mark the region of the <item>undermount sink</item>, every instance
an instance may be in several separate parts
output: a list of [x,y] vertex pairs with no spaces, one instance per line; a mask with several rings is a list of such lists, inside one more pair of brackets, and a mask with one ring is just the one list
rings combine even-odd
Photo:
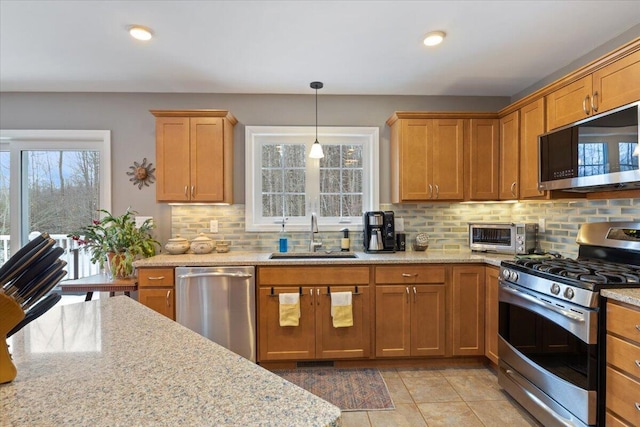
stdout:
[[288,253],[273,253],[270,255],[270,259],[337,259],[351,259],[358,258],[355,253],[347,252],[328,252],[310,252]]

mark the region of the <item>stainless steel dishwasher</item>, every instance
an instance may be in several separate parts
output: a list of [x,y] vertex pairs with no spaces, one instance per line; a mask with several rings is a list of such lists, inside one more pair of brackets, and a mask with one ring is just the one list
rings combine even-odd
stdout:
[[255,287],[255,267],[176,267],[176,321],[181,324],[255,363],[256,357]]

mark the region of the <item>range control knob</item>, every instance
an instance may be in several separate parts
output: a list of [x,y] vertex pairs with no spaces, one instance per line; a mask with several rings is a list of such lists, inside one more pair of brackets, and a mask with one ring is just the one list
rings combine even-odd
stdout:
[[552,294],[557,295],[560,293],[560,287],[557,283],[553,283],[551,286],[550,290]]
[[574,296],[574,291],[572,288],[568,287],[567,287],[564,292],[564,296],[568,299],[572,299]]
[[503,269],[502,274],[505,279],[508,279],[510,275],[510,271],[507,269]]
[[518,280],[519,276],[517,272],[515,271],[511,271],[510,274],[510,280],[515,282],[516,281]]

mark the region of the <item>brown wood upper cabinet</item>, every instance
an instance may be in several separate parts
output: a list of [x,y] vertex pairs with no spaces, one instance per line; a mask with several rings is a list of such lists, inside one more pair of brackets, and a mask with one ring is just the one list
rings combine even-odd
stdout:
[[520,198],[540,198],[546,196],[545,192],[538,190],[538,176],[539,172],[538,149],[538,136],[544,132],[545,126],[545,112],[544,108],[545,98],[540,98],[519,109],[520,121],[520,150],[519,173],[520,178],[519,193]]
[[500,119],[499,140],[499,195],[499,200],[517,200],[519,197],[519,154],[520,147],[519,134],[520,130],[519,123],[519,111],[517,110]]
[[640,99],[640,50],[633,53],[594,71],[590,74],[563,86],[547,95],[547,130],[551,130],[580,120],[595,114],[601,113]]
[[233,128],[237,121],[227,110],[150,110],[156,118],[156,158],[157,170],[156,199],[160,202],[200,202],[233,203]]
[[[397,112],[386,122],[391,128],[391,190],[393,203],[444,200],[492,200],[497,198],[498,168],[498,128],[497,115],[493,113],[440,113],[418,112]],[[491,162],[491,166],[486,165],[487,160]]]

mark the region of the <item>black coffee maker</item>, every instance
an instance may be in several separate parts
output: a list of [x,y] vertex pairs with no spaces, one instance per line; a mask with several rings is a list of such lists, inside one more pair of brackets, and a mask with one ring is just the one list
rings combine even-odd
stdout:
[[364,226],[363,233],[363,241],[364,251],[368,253],[391,252],[395,252],[394,211],[371,211],[364,213],[363,222]]

